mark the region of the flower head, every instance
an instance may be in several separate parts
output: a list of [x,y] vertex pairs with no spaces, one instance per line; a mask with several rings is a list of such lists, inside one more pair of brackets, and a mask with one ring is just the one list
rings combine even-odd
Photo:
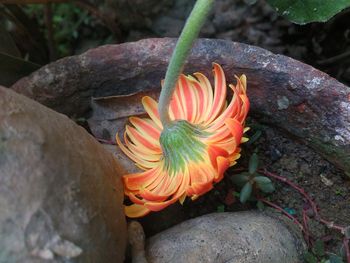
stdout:
[[125,146],[116,135],[117,142],[123,152],[141,168],[144,172],[124,175],[125,193],[134,204],[125,208],[126,214],[130,217],[139,217],[145,215],[151,211],[158,211],[179,200],[182,204],[187,196],[193,200],[212,189],[213,184],[221,180],[226,169],[235,164],[240,155],[240,143],[245,140],[243,136],[245,119],[249,109],[249,101],[246,94],[246,75],[237,78],[237,85],[228,85],[232,89],[233,95],[229,103],[226,100],[227,90],[224,72],[218,64],[214,64],[214,91],[207,77],[200,73],[195,73],[194,77],[181,75],[176,86],[169,109],[171,124],[163,128],[159,116],[157,102],[149,97],[143,97],[142,102],[144,107],[150,118],[131,117],[124,134]]

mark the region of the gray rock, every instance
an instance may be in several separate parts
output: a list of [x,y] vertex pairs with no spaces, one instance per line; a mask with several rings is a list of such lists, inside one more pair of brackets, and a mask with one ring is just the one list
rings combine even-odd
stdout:
[[259,212],[249,211],[248,212],[226,213],[216,213],[203,216],[187,221],[158,234],[147,240],[146,253],[149,263],[164,263],[168,262],[175,263],[179,262],[195,263],[200,262],[221,263],[226,262],[239,263],[270,263],[277,262],[291,263],[302,262],[302,253],[304,252],[305,246],[299,233],[291,223],[283,223],[276,215]]
[[28,263],[41,262],[123,262],[126,243],[126,224],[123,209],[123,190],[119,174],[123,172],[111,154],[107,151],[91,136],[82,128],[66,117],[6,88],[0,87],[0,263],[24,262]]

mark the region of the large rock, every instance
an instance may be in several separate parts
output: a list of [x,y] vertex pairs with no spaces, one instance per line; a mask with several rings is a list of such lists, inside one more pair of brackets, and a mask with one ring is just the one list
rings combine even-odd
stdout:
[[305,246],[299,233],[291,223],[284,223],[275,216],[271,214],[256,212],[238,212],[236,213],[216,213],[203,216],[184,222],[154,236],[147,241],[146,254],[149,263],[195,263],[199,262],[204,263],[226,263],[230,262],[235,263],[294,263],[303,262],[302,255],[305,250]]
[[126,243],[126,224],[122,206],[123,198],[123,190],[119,175],[125,172],[118,165],[112,155],[101,147],[99,143],[82,128],[66,117],[6,88],[0,87],[0,259],[0,263],[24,262],[28,263],[41,262],[123,262]]
[[[276,55],[266,50],[257,47],[229,41],[210,39],[199,39],[194,46],[184,70],[187,75],[200,70],[210,77],[211,62],[216,62],[222,65],[229,82],[235,82],[234,75],[245,73],[248,78],[248,93],[251,103],[251,114],[262,121],[271,123],[293,135],[314,149],[336,165],[350,174],[350,88],[340,83],[326,74],[307,65],[282,55]],[[12,88],[58,111],[71,115],[80,115],[89,111],[90,107],[91,96],[96,97],[131,93],[142,90],[147,90],[160,86],[160,81],[165,75],[165,71],[171,54],[176,43],[176,39],[147,39],[141,41],[100,47],[89,51],[81,55],[65,58],[45,66],[29,76],[18,81]]]

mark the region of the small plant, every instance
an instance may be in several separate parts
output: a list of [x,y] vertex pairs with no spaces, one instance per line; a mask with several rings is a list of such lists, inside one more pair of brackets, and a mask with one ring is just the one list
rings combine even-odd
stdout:
[[326,253],[325,250],[325,246],[323,241],[321,240],[317,240],[309,251],[304,254],[304,259],[306,263],[342,263],[344,262],[342,258],[342,257],[339,256],[332,253]]
[[258,189],[265,193],[270,193],[275,190],[274,186],[271,180],[267,177],[262,175],[257,172],[259,163],[259,161],[257,153],[253,153],[250,158],[249,163],[248,172],[243,172],[239,174],[233,176],[232,179],[233,183],[242,188],[240,194],[240,202],[244,203],[251,198],[253,189]]

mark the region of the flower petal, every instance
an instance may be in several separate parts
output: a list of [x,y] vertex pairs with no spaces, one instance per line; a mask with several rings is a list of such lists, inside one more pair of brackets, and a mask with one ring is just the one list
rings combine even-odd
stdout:
[[236,145],[239,145],[243,134],[243,128],[242,124],[235,119],[229,118],[225,120],[225,123],[230,130],[232,134],[236,141]]
[[144,172],[138,173],[128,174],[123,176],[123,179],[125,186],[128,190],[137,191],[150,184],[159,177],[161,173],[161,169],[159,167],[155,167],[157,168],[150,169]]
[[142,98],[142,103],[145,110],[150,117],[157,126],[161,129],[163,129],[163,127],[161,123],[158,111],[158,103],[152,98],[148,96],[146,96]]
[[197,107],[197,103],[196,96],[194,93],[195,89],[192,84],[184,75],[180,75],[179,82],[179,91],[181,100],[181,104],[182,104],[185,116],[185,120],[189,121],[192,124],[196,116]]
[[144,137],[152,142],[156,145],[159,144],[160,130],[158,129],[153,125],[152,126],[152,122],[147,121],[147,119],[144,119],[136,117],[130,117],[129,120],[132,125],[139,131],[141,132]]
[[203,91],[205,100],[203,100],[204,110],[202,113],[203,115],[202,119],[204,123],[204,124],[208,124],[209,114],[211,113],[213,101],[213,90],[211,85],[207,77],[200,73],[194,73],[194,76],[197,78]]
[[186,119],[186,115],[185,115],[183,102],[180,91],[180,85],[179,81],[178,81],[175,88],[172,99],[171,98],[169,109],[170,107],[170,116],[171,114],[174,118],[174,120],[177,120]]
[[217,116],[222,110],[223,107],[225,102],[226,94],[226,81],[224,73],[220,65],[213,63],[214,69],[213,68],[215,83],[215,91],[214,98],[211,111],[208,117],[209,118],[208,123],[211,123]]
[[160,146],[159,141],[156,141],[152,140],[152,138],[146,134],[145,135],[140,133],[140,131],[139,131],[133,127],[126,125],[126,133],[128,136],[136,146],[142,146],[150,149],[158,153],[161,153],[161,149]]
[[119,138],[118,134],[116,134],[116,141],[121,150],[123,151],[125,155],[126,155],[135,162],[143,168],[149,169],[154,167],[157,166],[157,163],[148,161],[140,157],[135,154],[129,149],[123,145]]
[[224,173],[228,168],[230,166],[230,162],[229,159],[225,158],[221,156],[220,155],[217,159],[217,176],[215,178],[215,182],[221,181],[224,175]]
[[146,215],[150,212],[152,211],[148,209],[148,208],[142,205],[132,204],[134,205],[126,206],[124,207],[125,213],[128,217],[132,218],[136,218],[141,217]]

